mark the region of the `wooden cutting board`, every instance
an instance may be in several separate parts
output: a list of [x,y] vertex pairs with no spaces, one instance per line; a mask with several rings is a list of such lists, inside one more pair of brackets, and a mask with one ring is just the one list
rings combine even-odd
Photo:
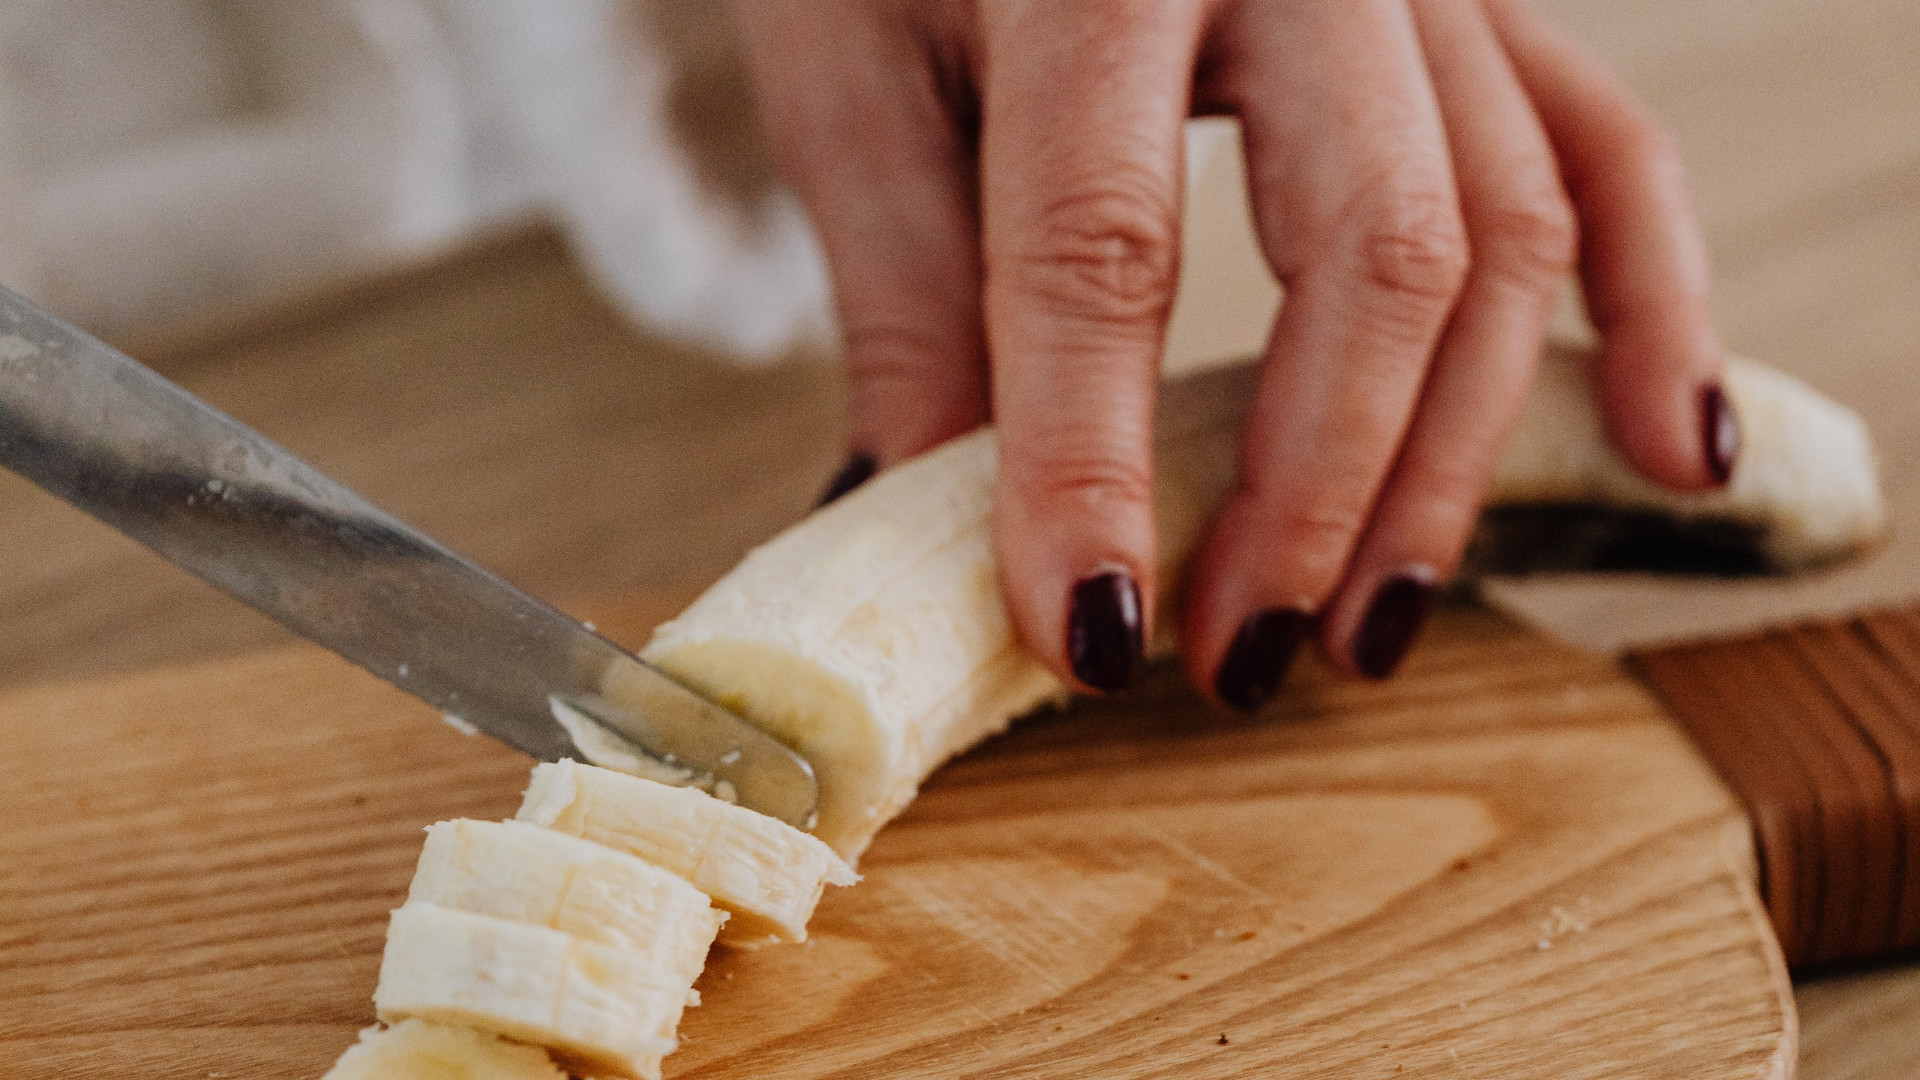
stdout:
[[[1388,685],[1350,685],[1309,666],[1257,721],[1212,714],[1161,670],[1137,693],[1033,718],[941,771],[863,860],[864,883],[826,897],[806,945],[715,955],[667,1074],[688,1077],[1675,1077],[1790,1077],[1795,1063],[1795,1021],[1784,969],[1755,897],[1749,829],[1728,794],[1645,692],[1613,666],[1565,651],[1479,610],[1444,610],[1401,676]],[[426,823],[454,816],[500,818],[515,810],[529,761],[487,739],[461,736],[422,705],[316,648],[298,648],[0,695],[0,1077],[315,1078],[368,1022],[387,910],[401,902]],[[642,596],[587,612],[630,644],[686,597]]]

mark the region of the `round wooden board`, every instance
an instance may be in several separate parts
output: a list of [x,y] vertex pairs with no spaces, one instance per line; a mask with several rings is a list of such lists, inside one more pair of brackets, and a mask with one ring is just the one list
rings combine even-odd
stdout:
[[[1034,718],[943,770],[865,857],[863,884],[828,895],[807,945],[715,955],[667,1073],[677,1077],[1667,1077],[1790,1077],[1796,1040],[1789,984],[1754,895],[1747,825],[1727,794],[1648,696],[1614,667],[1567,653],[1478,610],[1444,611],[1403,676],[1384,686],[1344,684],[1311,668],[1257,721],[1225,719],[1203,708],[1164,670],[1132,695]],[[387,910],[401,901],[427,822],[511,814],[525,781],[526,759],[483,738],[462,737],[417,703],[317,649],[299,648],[0,696],[0,736],[10,748],[0,790],[0,1074],[14,1080],[75,1076],[315,1078],[367,1022]],[[682,598],[645,597],[590,612],[616,636],[632,642]]]

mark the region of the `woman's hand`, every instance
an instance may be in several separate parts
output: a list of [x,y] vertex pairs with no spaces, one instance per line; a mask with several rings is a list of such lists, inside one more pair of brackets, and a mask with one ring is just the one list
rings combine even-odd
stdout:
[[1097,691],[1123,688],[1138,669],[1154,583],[1150,435],[1160,352],[1177,273],[1183,120],[1195,113],[1231,113],[1241,120],[1254,214],[1266,258],[1286,290],[1242,451],[1240,480],[1194,563],[1181,630],[1194,680],[1228,705],[1252,709],[1274,692],[1300,642],[1316,629],[1328,654],[1351,673],[1384,678],[1409,646],[1434,586],[1455,569],[1503,443],[1524,397],[1558,286],[1578,261],[1590,310],[1605,342],[1594,383],[1617,447],[1650,480],[1679,491],[1725,483],[1739,442],[1724,398],[1702,245],[1670,141],[1603,67],[1519,0],[787,0],[736,0],[774,149],[815,217],[832,267],[852,386],[853,457],[841,487],[993,418],[1001,433],[996,528],[1004,592],[1026,645],[1056,670]]

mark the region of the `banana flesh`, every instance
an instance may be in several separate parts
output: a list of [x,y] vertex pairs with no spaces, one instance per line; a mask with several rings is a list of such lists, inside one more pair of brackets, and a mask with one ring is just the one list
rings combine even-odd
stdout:
[[518,821],[494,822],[461,819],[430,825],[407,902],[431,904],[559,930],[583,941],[617,947],[641,957],[690,986],[703,969],[708,949],[727,915],[712,908],[708,896],[678,876],[635,857],[597,844]]
[[421,903],[407,903],[392,913],[375,1001],[378,1017],[389,1023],[412,1019],[476,1029],[547,1047],[561,1062],[588,1073],[659,1080],[661,1059],[676,1047],[675,1029],[691,992],[687,983],[649,963],[646,956],[587,941],[550,928]]
[[[384,1080],[516,1080],[523,1073],[482,1070],[518,1068],[548,1059],[515,1043],[546,1047],[555,1059],[580,1074],[657,1080],[684,1008],[700,1001],[693,987],[722,924],[744,923],[746,942],[799,938],[826,882],[850,883],[856,876],[824,843],[779,821],[687,789],[569,762],[537,766],[519,819],[503,822],[457,819],[430,826],[406,903],[392,913],[374,1004],[388,1030],[369,1032],[336,1063],[334,1080],[377,1076]],[[714,910],[714,897],[739,914]]]
[[466,1028],[432,1024],[419,1020],[406,1020],[389,1027],[363,1029],[356,1044],[347,1050],[321,1080],[568,1080],[541,1048],[508,1042],[490,1034]]
[[[1681,495],[1659,488],[1638,475],[1612,448],[1593,400],[1588,372],[1592,356],[1576,348],[1557,346],[1545,355],[1524,413],[1500,461],[1488,499],[1491,509],[1550,506],[1604,509],[1619,523],[1665,521],[1665,534],[1710,529],[1737,535],[1745,551],[1722,552],[1723,557],[1745,558],[1753,573],[1791,573],[1820,568],[1871,550],[1885,540],[1890,528],[1870,436],[1858,414],[1784,373],[1743,357],[1729,356],[1723,385],[1742,428],[1739,462],[1729,483],[1718,491]],[[1579,569],[1545,562],[1551,551],[1539,560],[1547,569]]]
[[[992,549],[990,514],[997,462],[993,431],[985,428],[896,466],[756,549],[680,615],[657,629],[642,658],[790,744],[813,764],[822,789],[817,835],[850,861],[912,799],[921,781],[942,762],[1063,691],[1061,684],[1022,648],[1004,611]],[[1732,535],[1766,571],[1793,571],[1871,549],[1885,533],[1885,516],[1865,429],[1851,412],[1779,372],[1736,358],[1730,362],[1725,387],[1745,432],[1746,450],[1727,490],[1692,497],[1665,492],[1638,478],[1610,447],[1585,382],[1586,354],[1560,346],[1550,351],[1490,490],[1490,505],[1592,508],[1639,529],[1651,519],[1677,523],[1664,534]],[[1204,371],[1163,385],[1155,437],[1155,517],[1162,605],[1178,586],[1179,570],[1235,479],[1235,452],[1259,372],[1250,364]]]
[[[989,527],[997,455],[991,429],[963,437],[887,472],[758,549],[675,620],[659,628],[644,657],[802,751],[822,781],[817,837],[701,793],[570,761],[539,765],[514,822],[447,821],[431,828],[408,903],[393,913],[376,1002],[387,1031],[366,1033],[329,1079],[461,1077],[471,1080],[549,1079],[538,1052],[495,1037],[542,1045],[575,1071],[655,1080],[710,944],[801,940],[825,885],[857,881],[849,864],[937,765],[1044,701],[1061,696],[1063,687],[1019,645],[999,595]],[[1552,353],[1490,492],[1492,506],[1576,505],[1741,527],[1767,569],[1791,571],[1870,548],[1886,530],[1870,446],[1855,416],[1783,375],[1743,361],[1731,361],[1726,384],[1748,442],[1732,484],[1710,496],[1678,497],[1641,483],[1607,446],[1572,352]],[[1235,478],[1235,448],[1256,373],[1244,366],[1203,372],[1163,387],[1156,439],[1156,520],[1161,578],[1169,587]],[[431,1071],[463,1056],[533,1072]]]
[[782,822],[689,788],[673,787],[595,766],[566,761],[537,765],[516,820],[574,836],[630,854],[685,879],[732,915],[720,933],[721,942],[740,946],[805,939],[807,922],[827,883],[846,885],[858,879],[844,861],[821,841]]

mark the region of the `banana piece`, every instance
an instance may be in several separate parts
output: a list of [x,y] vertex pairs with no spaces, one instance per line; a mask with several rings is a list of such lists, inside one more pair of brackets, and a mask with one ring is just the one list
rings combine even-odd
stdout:
[[1821,568],[1872,550],[1890,534],[1870,437],[1860,416],[1782,372],[1737,356],[1728,356],[1724,387],[1741,425],[1742,447],[1731,483],[1719,491],[1681,496],[1657,487],[1634,472],[1612,448],[1591,397],[1587,352],[1557,345],[1544,357],[1531,396],[1499,465],[1469,561],[1490,572],[1596,569],[1642,569],[1718,573],[1791,573]]
[[731,914],[718,939],[735,946],[805,940],[807,921],[827,884],[848,885],[858,877],[825,843],[780,821],[689,788],[675,787],[590,765],[565,761],[537,765],[515,820],[576,836],[635,856],[685,879]]
[[430,825],[407,902],[431,904],[559,930],[581,940],[625,949],[689,986],[700,976],[708,950],[727,914],[713,909],[707,896],[676,875],[609,847],[518,821],[496,822],[459,819]]
[[565,1073],[553,1064],[545,1050],[509,1042],[484,1032],[407,1019],[390,1027],[370,1027],[360,1032],[359,1041],[342,1055],[321,1080],[567,1080]]
[[411,901],[392,912],[375,1000],[378,1017],[389,1024],[411,1019],[470,1028],[545,1047],[571,1069],[590,1074],[659,1080],[661,1059],[678,1045],[674,1034],[684,1006],[697,999],[687,981],[654,965],[645,955],[583,940],[555,929]]
[[[851,861],[912,798],[920,782],[942,762],[1064,690],[1018,643],[998,590],[989,519],[997,462],[993,431],[985,428],[893,468],[761,546],[676,618],[657,629],[642,658],[792,745],[813,764],[822,789],[817,835]],[[1639,480],[1608,446],[1584,381],[1584,354],[1564,347],[1551,350],[1510,452],[1502,459],[1489,499],[1494,506],[1597,507],[1640,528],[1652,519],[1732,542],[1767,570],[1797,570],[1870,549],[1885,532],[1885,518],[1865,430],[1853,414],[1786,376],[1747,361],[1732,362],[1725,382],[1747,443],[1732,484],[1724,492],[1679,497]],[[1179,568],[1235,479],[1235,450],[1258,372],[1250,364],[1204,371],[1163,385],[1155,439],[1155,514],[1161,582],[1177,590]]]

